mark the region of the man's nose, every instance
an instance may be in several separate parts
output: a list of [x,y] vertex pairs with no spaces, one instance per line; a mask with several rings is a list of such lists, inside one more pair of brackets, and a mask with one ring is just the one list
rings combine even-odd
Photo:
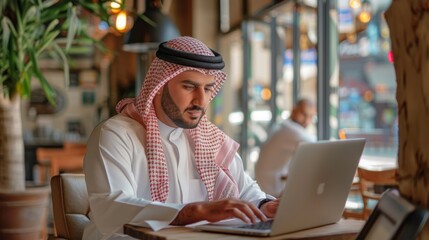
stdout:
[[204,89],[205,88],[197,88],[194,93],[193,100],[193,104],[196,105],[200,106],[204,106],[206,105],[209,98],[208,93],[207,95]]

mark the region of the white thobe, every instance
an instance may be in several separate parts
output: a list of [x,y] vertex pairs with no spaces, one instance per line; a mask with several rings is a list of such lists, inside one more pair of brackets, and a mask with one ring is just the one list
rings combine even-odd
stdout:
[[267,193],[276,197],[280,197],[285,185],[285,181],[282,180],[282,176],[287,176],[289,168],[290,159],[293,154],[298,143],[303,141],[308,142],[312,142],[317,141],[315,137],[307,132],[305,128],[290,119],[286,119],[285,121],[281,122],[277,128],[272,133],[265,143],[262,145],[258,160],[255,166],[255,177],[260,187]]
[[[158,121],[162,139],[162,143],[167,165],[169,188],[167,199],[165,203],[151,201],[150,184],[148,170],[148,165],[144,149],[146,132],[142,125],[129,117],[119,114],[96,126],[87,144],[87,152],[84,163],[84,171],[89,197],[91,222],[85,229],[83,239],[117,239],[128,238],[122,234],[123,225],[127,223],[150,227],[155,230],[161,229],[170,223],[185,204],[192,202],[208,200],[208,193],[197,171],[194,160],[194,153],[189,144],[187,136],[181,128],[171,128]],[[257,204],[267,196],[251,178],[244,172],[241,158],[237,153],[229,167],[231,174],[238,185],[241,199]]]

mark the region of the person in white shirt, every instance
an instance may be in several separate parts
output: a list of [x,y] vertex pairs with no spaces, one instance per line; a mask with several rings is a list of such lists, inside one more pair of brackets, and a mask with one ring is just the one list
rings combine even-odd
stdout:
[[215,97],[226,78],[226,74],[220,70],[225,66],[222,57],[198,40],[190,37],[180,37],[161,44],[145,78],[141,93],[134,99],[124,99],[117,104],[118,114],[99,124],[93,131],[88,142],[84,165],[84,171],[89,197],[91,222],[85,229],[83,239],[119,239],[130,238],[122,234],[123,225],[128,223],[148,227],[157,230],[169,225],[185,225],[204,220],[211,222],[237,217],[247,223],[265,220],[274,216],[278,205],[278,200],[262,191],[256,182],[244,172],[241,157],[237,154],[238,144],[210,122],[205,114],[209,102]]
[[293,154],[298,143],[303,141],[312,142],[316,140],[315,136],[311,135],[306,128],[310,125],[314,118],[316,112],[315,105],[310,99],[304,98],[298,100],[291,113],[290,117],[279,124],[272,132],[266,142],[261,147],[260,154],[255,166],[255,177],[257,182],[263,191],[275,197],[280,197],[285,185],[285,181],[287,177],[289,167],[290,159]]

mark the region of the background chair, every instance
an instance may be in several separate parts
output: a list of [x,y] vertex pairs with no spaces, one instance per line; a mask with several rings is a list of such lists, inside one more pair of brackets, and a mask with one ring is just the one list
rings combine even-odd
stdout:
[[356,170],[356,173],[352,183],[348,197],[345,206],[343,214],[343,218],[348,219],[348,218],[359,219],[364,219],[363,212],[363,208],[364,210],[362,198],[360,191],[360,184],[358,175]]
[[73,240],[82,239],[83,231],[85,227],[90,221],[88,217],[89,207],[88,197],[84,174],[77,174],[63,173],[65,174],[55,175],[51,180],[51,188],[53,211],[55,231],[55,235],[56,239],[68,239]]
[[377,240],[388,239],[393,240],[412,239],[416,239],[416,238],[427,221],[429,214],[427,210],[416,206],[409,202],[404,198],[400,196],[398,190],[394,189],[386,192],[379,201],[371,215],[358,235],[356,239],[359,240]]
[[359,186],[362,199],[363,203],[363,210],[362,215],[364,219],[367,219],[371,213],[377,202],[381,197],[383,192],[388,189],[397,187],[396,174],[396,169],[378,170],[372,170],[358,167]]
[[82,173],[83,169],[83,162],[84,156],[86,152],[86,145],[80,144],[68,143],[64,143],[64,148],[37,148],[36,152],[37,160],[38,173],[35,175],[39,175],[38,181],[41,183],[47,182],[51,177],[57,175],[61,173],[69,172],[76,173]]

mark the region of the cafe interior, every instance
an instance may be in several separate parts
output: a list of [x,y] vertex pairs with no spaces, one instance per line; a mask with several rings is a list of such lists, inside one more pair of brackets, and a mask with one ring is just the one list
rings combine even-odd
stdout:
[[[384,15],[392,0],[340,0],[336,1],[300,0],[167,0],[160,1],[139,0],[117,0],[126,7],[116,9],[112,2],[110,24],[83,12],[82,17],[88,20],[87,32],[96,42],[73,42],[70,57],[69,82],[65,82],[62,68],[52,59],[45,57],[38,60],[44,75],[54,88],[56,105],[52,106],[46,98],[42,89],[35,80],[30,97],[22,100],[21,107],[25,153],[25,174],[28,185],[50,185],[52,177],[66,173],[81,174],[87,139],[96,125],[115,114],[115,105],[120,99],[136,96],[142,86],[149,64],[154,58],[159,43],[181,35],[195,37],[222,54],[228,78],[218,96],[213,100],[207,113],[211,121],[240,144],[239,153],[242,157],[244,169],[251,177],[255,178],[255,167],[262,144],[268,139],[271,127],[288,118],[296,101],[302,97],[309,98],[316,103],[317,113],[308,130],[317,140],[365,138],[366,142],[345,206],[343,218],[367,222],[385,191],[396,187],[395,172],[397,168],[398,136],[398,112],[396,104],[396,80],[389,31]],[[42,240],[59,235],[56,227],[63,228],[66,222],[57,223],[57,217],[49,200],[44,221]],[[141,14],[149,17],[156,14],[156,28],[142,19]],[[134,30],[146,35],[139,38],[132,34]]]

